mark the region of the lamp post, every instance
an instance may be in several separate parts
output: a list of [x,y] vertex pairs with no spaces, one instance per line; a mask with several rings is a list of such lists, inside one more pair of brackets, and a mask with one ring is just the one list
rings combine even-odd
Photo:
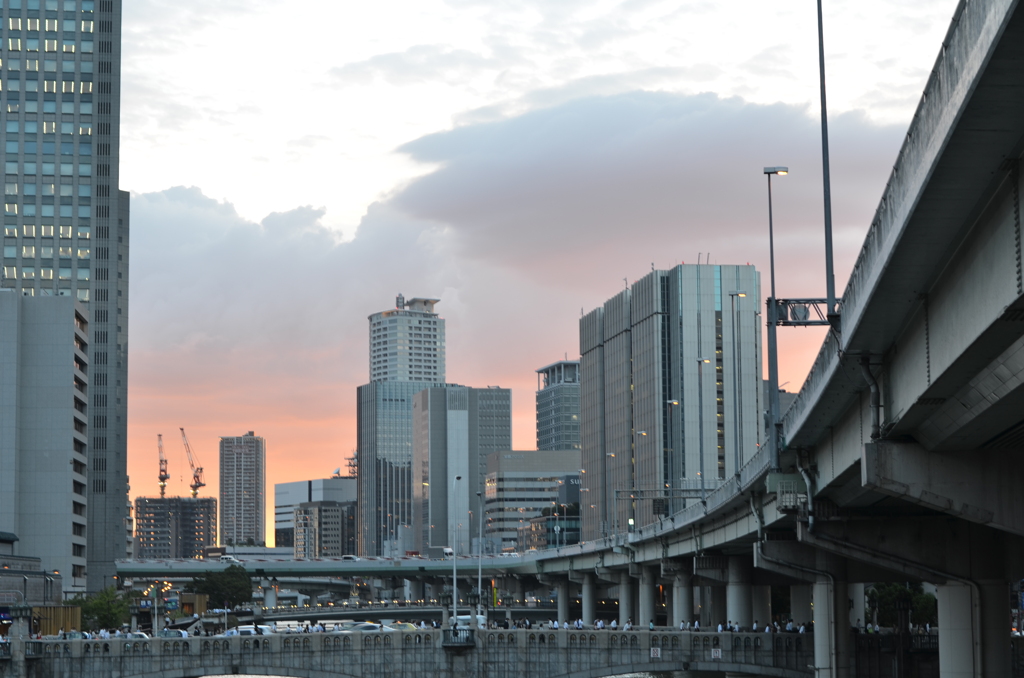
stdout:
[[741,460],[739,427],[742,419],[739,409],[739,380],[738,333],[739,329],[737,321],[736,308],[736,299],[746,297],[746,293],[742,291],[729,292],[731,304],[732,326],[733,362],[732,366],[734,387],[733,399],[734,403],[734,455],[735,475],[739,477]]
[[[677,475],[675,467],[675,462],[676,456],[674,452],[673,439],[673,429],[674,421],[672,408],[679,405],[679,400],[675,399],[671,399],[664,402],[668,405],[668,434],[667,438],[668,446],[668,452],[670,461],[669,468],[669,482],[665,485],[671,490],[674,483],[674,479]],[[675,513],[675,502],[674,493],[670,492],[670,496],[668,500],[670,513]]]
[[478,491],[476,494],[478,498],[478,529],[479,533],[478,542],[478,575],[477,590],[478,596],[477,615],[482,615],[482,573],[483,541],[483,527],[484,517],[482,493]]
[[697,358],[698,374],[698,423],[699,445],[699,469],[701,496],[701,500],[706,510],[706,493],[704,471],[704,428],[703,395],[703,365],[711,362],[706,358]]
[[455,507],[455,502],[457,483],[461,480],[462,476],[455,476],[452,485],[452,498],[451,507],[449,511],[449,519],[451,522],[452,540],[453,580],[452,585],[452,610],[453,628],[457,628],[457,598],[458,594],[457,585],[457,562],[458,534],[455,519],[456,514]]
[[821,122],[822,145],[824,226],[825,230],[827,319],[830,325],[837,326],[839,316],[836,308],[835,287],[832,252],[832,233],[830,175],[825,74],[825,62],[823,42],[822,0],[817,0],[818,35],[819,43],[819,71]]
[[771,469],[777,471],[780,467],[780,406],[778,393],[779,385],[777,341],[778,308],[776,299],[774,253],[773,219],[771,181],[773,175],[783,176],[788,174],[788,167],[777,166],[773,167],[765,167],[763,171],[768,180],[768,202],[770,261],[770,280],[771,294],[767,302],[767,326],[769,382],[769,422]]

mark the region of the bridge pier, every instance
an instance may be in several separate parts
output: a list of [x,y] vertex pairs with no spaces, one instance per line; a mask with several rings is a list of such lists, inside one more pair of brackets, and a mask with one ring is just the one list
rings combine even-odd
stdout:
[[817,556],[817,569],[823,573],[817,577],[813,587],[813,599],[815,678],[849,678],[852,664],[852,640],[849,619],[849,599],[845,560],[831,554],[819,552]]
[[939,646],[939,669],[941,678],[978,678],[982,676],[1011,675],[1011,661],[1010,636],[1007,630],[1009,615],[1009,585],[1003,580],[977,581],[977,590],[967,583],[953,582],[938,586]]
[[673,617],[671,622],[673,627],[678,629],[681,622],[687,622],[692,621],[694,610],[692,575],[681,573],[675,575],[673,582],[673,603],[672,607]]
[[557,619],[560,624],[569,620],[569,608],[570,582],[566,577],[558,580],[556,585],[557,597]]
[[626,570],[620,573],[619,584],[619,627],[623,625],[632,617],[633,599],[633,593],[632,578],[628,570]]
[[655,603],[656,581],[655,569],[650,566],[645,566],[641,568],[639,580],[638,614],[634,622],[638,627],[647,628],[647,624],[654,619],[655,613]]
[[583,579],[581,601],[582,599],[582,617],[584,624],[589,625],[593,624],[596,618],[596,575],[593,573],[586,573]]
[[739,556],[729,556],[728,561],[728,582],[726,586],[726,613],[727,621],[731,621],[744,629],[750,629],[752,621],[752,564],[749,557]]

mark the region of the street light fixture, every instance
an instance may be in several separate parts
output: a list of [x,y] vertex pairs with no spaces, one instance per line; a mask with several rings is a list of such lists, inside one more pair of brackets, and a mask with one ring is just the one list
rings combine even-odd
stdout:
[[704,474],[704,423],[703,400],[703,365],[711,363],[709,358],[697,358],[698,372],[698,409],[699,457],[699,471],[701,495],[701,500],[706,512],[706,492]]
[[452,617],[453,621],[452,628],[457,628],[457,606],[458,602],[457,575],[457,564],[458,534],[455,519],[455,502],[457,483],[463,478],[460,476],[455,476],[452,485],[452,500],[449,512],[449,519],[451,523],[452,543],[453,576],[452,589]]
[[769,448],[771,459],[771,470],[780,469],[780,415],[777,340],[778,309],[776,299],[772,203],[771,180],[772,175],[788,175],[788,167],[765,167],[764,172],[768,180],[768,202],[770,261],[770,297],[767,301],[767,326],[769,382],[769,407],[770,435]]
[[741,456],[740,451],[740,436],[739,431],[742,418],[740,412],[739,398],[740,398],[738,373],[739,374],[738,339],[739,326],[737,322],[736,302],[737,298],[744,298],[748,295],[743,291],[734,291],[729,293],[731,303],[733,356],[733,364],[732,368],[734,385],[733,399],[734,419],[733,425],[734,431],[734,470],[737,477],[740,473]]

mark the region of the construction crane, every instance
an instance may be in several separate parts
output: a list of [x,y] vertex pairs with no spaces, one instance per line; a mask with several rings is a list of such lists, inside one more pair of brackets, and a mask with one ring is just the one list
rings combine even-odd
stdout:
[[180,429],[182,438],[188,461],[192,471],[193,477],[191,485],[191,494],[192,498],[196,498],[198,494],[198,489],[206,485],[203,478],[203,467],[196,467],[195,459],[183,427]]
[[162,434],[158,434],[159,468],[159,479],[160,497],[164,499],[167,481],[170,477],[168,470],[168,463],[164,453],[162,441]]

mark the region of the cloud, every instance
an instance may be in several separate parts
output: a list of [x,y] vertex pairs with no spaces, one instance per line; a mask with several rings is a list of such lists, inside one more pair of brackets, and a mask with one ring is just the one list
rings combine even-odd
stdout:
[[[391,305],[396,294],[438,297],[447,326],[448,380],[475,386],[500,385],[513,388],[515,446],[533,446],[535,368],[578,353],[577,322],[581,309],[589,310],[655,266],[664,268],[708,254],[715,263],[752,263],[767,271],[765,165],[788,164],[793,173],[774,185],[780,293],[809,296],[822,293],[820,152],[817,120],[802,107],[754,105],[735,98],[638,92],[572,101],[502,121],[464,126],[407,143],[400,153],[433,169],[370,206],[351,240],[342,240],[322,223],[324,208],[306,205],[270,214],[258,222],[241,217],[231,203],[208,198],[195,186],[132,196],[131,449],[152,449],[152,436],[185,425],[208,471],[215,467],[217,437],[252,430],[269,438],[269,482],[295,480],[339,466],[355,445],[355,388],[368,378],[366,316]],[[838,272],[849,271],[899,145],[904,130],[874,125],[853,113],[831,120]],[[816,348],[817,336],[807,331],[786,339],[784,348],[808,351],[783,363],[783,381],[800,382]],[[151,455],[132,453],[134,491],[153,491]]]
[[416,45],[403,51],[376,55],[366,60],[347,64],[330,69],[330,74],[337,83],[343,85],[355,84],[364,85],[380,79],[395,85],[440,81],[456,85],[468,77],[483,71],[504,69],[510,65],[507,52],[502,60],[485,57],[470,51],[441,45]]

